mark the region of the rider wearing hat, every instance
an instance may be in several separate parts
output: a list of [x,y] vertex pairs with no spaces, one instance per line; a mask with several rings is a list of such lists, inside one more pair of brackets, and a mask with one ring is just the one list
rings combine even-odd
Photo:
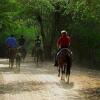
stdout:
[[16,48],[17,43],[16,39],[12,33],[6,40],[5,43],[6,41],[6,46],[9,48]]
[[20,46],[24,46],[26,41],[23,35],[22,34],[18,40],[19,47]]
[[62,33],[61,34],[57,41],[57,48],[59,49],[56,56],[55,61],[55,65],[53,66],[58,66],[57,61],[57,56],[59,51],[63,48],[69,48],[70,46],[71,39],[70,38],[68,35],[68,33],[64,30],[60,32]]
[[41,40],[39,36],[37,36],[35,40],[35,47],[41,47]]
[[8,50],[7,53],[7,55],[9,58],[12,53],[13,50],[14,56],[15,56],[16,51],[17,43],[16,39],[12,33],[6,40],[5,42]]
[[69,37],[67,32],[64,30],[62,31],[61,32],[61,36],[58,38],[57,43],[57,47],[60,48],[68,48],[70,45],[70,41],[71,41],[70,37]]

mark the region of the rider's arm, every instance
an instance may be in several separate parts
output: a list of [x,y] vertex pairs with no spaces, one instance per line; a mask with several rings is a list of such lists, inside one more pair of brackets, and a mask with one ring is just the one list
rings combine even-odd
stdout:
[[7,47],[9,47],[9,36],[5,41],[6,48]]
[[61,38],[58,38],[57,43],[57,48],[60,48],[61,47],[60,43],[61,45]]
[[69,46],[70,48],[71,43],[71,39],[68,35]]
[[40,43],[41,45],[41,39],[39,39]]

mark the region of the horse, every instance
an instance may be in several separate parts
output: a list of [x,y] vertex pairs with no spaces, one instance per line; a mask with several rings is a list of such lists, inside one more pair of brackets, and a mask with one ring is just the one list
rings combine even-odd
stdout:
[[21,56],[20,48],[17,48],[16,53],[16,58],[15,56],[16,60],[16,68],[19,68],[20,71],[21,58],[22,54]]
[[37,64],[39,61],[39,60],[43,61],[43,51],[42,47],[33,47],[32,50],[32,57],[34,57],[34,60]]
[[8,48],[8,52],[9,64],[9,68],[11,68],[12,69],[14,65],[14,61],[16,54],[16,48]]
[[24,46],[20,46],[18,47],[20,54],[21,52],[21,58],[24,60],[26,56],[27,52]]
[[57,59],[58,63],[58,77],[61,77],[61,81],[63,79],[63,75],[65,75],[65,78],[64,76],[65,80],[64,78],[65,82],[69,83],[70,72],[72,64],[72,56],[71,51],[67,48],[62,48],[58,53]]

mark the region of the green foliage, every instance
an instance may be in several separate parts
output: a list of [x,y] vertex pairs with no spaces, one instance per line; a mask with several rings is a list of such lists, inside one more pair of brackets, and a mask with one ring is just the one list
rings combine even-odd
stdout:
[[96,63],[94,64],[97,64],[98,63],[100,58],[100,54],[98,53],[100,49],[99,47],[100,43],[100,0],[0,0],[0,43],[4,41],[4,40],[9,34],[13,33],[18,38],[20,34],[24,34],[27,39],[30,40],[30,46],[33,42],[33,41],[37,34],[40,35],[41,35],[43,42],[44,47],[49,45],[49,51],[48,49],[46,50],[47,47],[44,49],[50,53],[53,47],[54,49],[56,45],[56,43],[55,42],[60,33],[60,31],[64,29],[68,31],[71,34],[73,42],[72,43],[73,49],[76,55],[77,54],[83,61],[83,59],[90,60],[89,57],[91,57],[91,62],[95,61]]

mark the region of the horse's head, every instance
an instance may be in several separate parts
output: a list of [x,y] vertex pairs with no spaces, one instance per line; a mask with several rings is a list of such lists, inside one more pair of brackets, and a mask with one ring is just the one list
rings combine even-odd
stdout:
[[65,62],[69,61],[69,60],[71,57],[71,51],[69,49],[65,48],[64,48],[60,50],[58,56],[58,61],[65,63]]
[[59,54],[63,55],[64,56],[70,56],[71,55],[71,51],[67,48],[62,48],[64,49],[61,49]]

